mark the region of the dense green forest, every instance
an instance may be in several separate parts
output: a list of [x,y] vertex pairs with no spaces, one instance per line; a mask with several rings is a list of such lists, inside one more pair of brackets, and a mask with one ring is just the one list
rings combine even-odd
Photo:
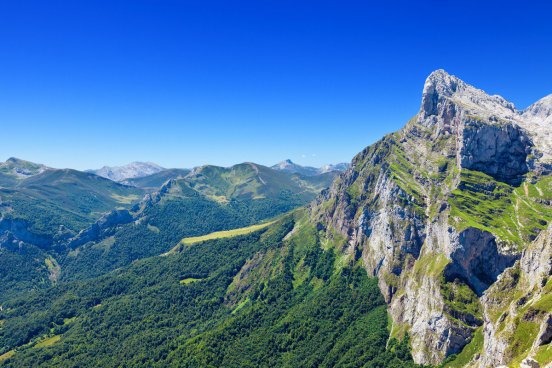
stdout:
[[274,225],[254,233],[237,237],[211,240],[186,247],[179,253],[143,259],[95,279],[63,283],[55,287],[31,293],[5,303],[0,314],[0,344],[4,358],[0,364],[11,367],[47,366],[112,367],[118,366],[135,367],[175,366],[182,367],[273,367],[277,366],[396,367],[413,366],[408,349],[408,338],[399,343],[393,339],[386,348],[388,336],[386,308],[375,279],[369,278],[361,267],[339,267],[332,249],[323,252],[316,238],[299,233],[298,238],[285,238],[295,226],[298,213],[283,217]]

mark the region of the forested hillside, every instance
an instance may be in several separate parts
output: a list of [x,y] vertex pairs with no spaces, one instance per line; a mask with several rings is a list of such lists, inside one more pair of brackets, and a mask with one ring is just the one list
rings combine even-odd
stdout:
[[334,367],[402,367],[413,366],[408,349],[408,341],[387,343],[388,336],[386,308],[375,279],[371,279],[361,267],[341,265],[333,250],[322,251],[314,229],[306,224],[304,210],[284,217],[272,226],[251,234],[193,244],[177,253],[145,259],[94,280],[71,282],[5,303],[1,314],[0,342],[3,366],[47,366],[116,367],[124,360],[126,366],[231,367],[317,366]]

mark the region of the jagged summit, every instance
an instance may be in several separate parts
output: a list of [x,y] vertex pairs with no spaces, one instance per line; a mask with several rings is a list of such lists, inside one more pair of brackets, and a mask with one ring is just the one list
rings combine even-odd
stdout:
[[509,120],[516,120],[519,116],[519,112],[515,107],[515,105],[498,95],[489,95],[485,91],[476,88],[468,84],[456,76],[452,75],[441,69],[431,73],[425,82],[422,97],[422,102],[420,110],[420,115],[424,118],[432,115],[436,115],[451,103],[459,105],[470,114],[486,117],[495,116]]
[[282,170],[288,168],[296,166],[296,164],[290,159],[286,159],[274,165],[273,164],[273,168],[277,168]]
[[276,170],[283,171],[290,173],[295,173],[310,176],[319,174],[320,170],[318,168],[306,166],[299,165],[295,163],[289,159],[280,162],[272,166],[271,168]]
[[418,124],[432,129],[437,137],[448,134],[457,134],[462,131],[469,121],[481,121],[487,124],[503,126],[509,132],[523,128],[522,135],[528,135],[544,160],[552,160],[552,95],[547,96],[522,111],[516,109],[515,105],[498,95],[490,95],[480,89],[476,88],[457,77],[439,69],[429,75],[424,85],[421,105],[417,120]]
[[[550,195],[550,163],[544,161],[547,147],[551,146],[549,119],[551,115],[552,98],[545,97],[522,112],[501,96],[493,96],[440,69],[430,74],[424,86],[420,112],[402,130],[388,135],[355,156],[352,165],[312,207],[311,216],[318,226],[351,263],[362,262],[368,273],[377,276],[381,292],[388,303],[394,332],[398,335],[408,330],[414,360],[418,363],[438,365],[447,357],[460,353],[467,343],[484,330],[486,347],[481,349],[480,360],[492,364],[470,365],[484,367],[510,363],[513,359],[509,352],[518,340],[503,341],[490,335],[496,322],[487,320],[484,308],[494,308],[493,303],[504,298],[501,294],[486,304],[483,296],[502,287],[493,286],[504,272],[522,257],[524,250],[552,223]],[[538,336],[541,321],[544,331],[552,331],[552,322],[545,324],[543,319],[535,319],[534,336]],[[542,275],[549,275],[550,256],[533,256],[545,260]],[[512,303],[520,306],[518,293]],[[514,321],[523,315],[509,317]],[[501,311],[510,311],[506,305]]]
[[530,106],[522,112],[523,117],[536,123],[542,125],[548,125],[552,124],[552,93],[536,102]]

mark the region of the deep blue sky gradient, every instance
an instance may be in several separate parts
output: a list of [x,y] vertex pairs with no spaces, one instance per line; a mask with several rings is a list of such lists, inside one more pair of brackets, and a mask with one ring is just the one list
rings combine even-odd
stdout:
[[167,167],[190,167],[206,163],[228,165],[248,160],[269,165],[288,157],[301,164],[315,165],[350,160],[353,155],[385,134],[400,128],[418,109],[424,80],[430,72],[441,67],[487,92],[500,94],[522,108],[552,92],[552,6],[546,2],[464,1],[460,2],[382,1],[373,4],[367,1],[171,1],[167,0],[51,1],[0,1],[0,161],[14,156],[58,167],[89,168],[127,163],[136,160],[153,161]]

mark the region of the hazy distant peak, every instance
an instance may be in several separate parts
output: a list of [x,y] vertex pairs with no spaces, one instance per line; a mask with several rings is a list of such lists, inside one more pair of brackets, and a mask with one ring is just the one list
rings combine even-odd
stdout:
[[320,168],[320,173],[323,173],[335,171],[343,171],[347,170],[350,166],[350,164],[348,163],[339,163],[335,164],[329,164],[325,165]]
[[331,164],[325,165],[320,168],[317,168],[308,166],[304,166],[294,163],[291,159],[287,159],[272,166],[271,168],[276,170],[283,171],[305,175],[317,175],[329,172],[336,171],[341,171],[346,170],[350,165],[346,163]]
[[165,169],[157,164],[150,162],[140,162],[136,161],[122,166],[105,166],[99,169],[95,170],[86,170],[95,174],[115,181],[124,181],[122,180],[137,178],[146,176],[157,173]]
[[552,94],[551,94],[539,100],[524,110],[522,114],[526,119],[534,121],[542,125],[552,125]]

